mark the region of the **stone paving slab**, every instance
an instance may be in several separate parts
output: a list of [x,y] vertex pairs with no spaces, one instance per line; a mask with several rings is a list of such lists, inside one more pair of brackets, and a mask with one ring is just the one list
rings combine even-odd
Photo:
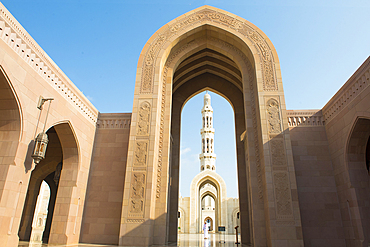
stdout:
[[[204,239],[202,234],[178,234],[178,242],[166,245],[165,246],[193,247],[232,247],[236,246],[241,247],[247,247],[243,245],[236,245],[235,242],[236,238],[235,235],[228,235],[214,234],[209,234],[209,239]],[[52,245],[36,243],[32,243],[23,241],[20,241],[18,247],[67,247],[67,245]],[[76,245],[68,245],[68,247],[118,247],[115,245],[108,245],[92,244],[80,243]],[[160,247],[162,246],[156,245],[154,247]],[[239,240],[240,242],[240,235]]]

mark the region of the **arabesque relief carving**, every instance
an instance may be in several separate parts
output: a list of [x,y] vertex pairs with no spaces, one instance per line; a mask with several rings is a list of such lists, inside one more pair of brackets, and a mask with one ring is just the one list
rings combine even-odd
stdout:
[[148,141],[137,141],[136,143],[134,155],[134,166],[146,166],[147,160],[148,145]]
[[144,210],[145,194],[146,174],[142,172],[133,172],[132,175],[131,190],[129,212],[129,216],[143,216]]
[[286,166],[285,148],[284,144],[284,140],[280,134],[279,136],[275,137],[274,138],[270,140],[270,146],[272,161],[272,165],[281,167]]
[[289,218],[293,215],[292,204],[290,189],[289,182],[288,173],[286,172],[277,172],[273,175],[275,191],[276,202],[276,206],[277,218],[280,219],[284,219]]
[[207,9],[209,10],[204,10],[185,17],[166,29],[161,33],[158,36],[152,43],[145,56],[142,72],[142,76],[141,93],[153,93],[153,83],[155,60],[164,44],[180,31],[196,23],[209,21],[221,24],[237,31],[250,40],[258,51],[262,62],[263,84],[264,91],[274,91],[278,90],[275,73],[272,52],[266,41],[254,28],[243,22],[235,18],[213,10]]
[[279,105],[277,101],[273,99],[271,99],[267,101],[267,112],[268,126],[268,130],[270,134],[279,134],[281,131],[281,124],[279,110]]
[[149,135],[150,121],[150,116],[151,106],[149,102],[145,101],[146,102],[141,103],[139,108],[138,115],[137,136],[145,136]]

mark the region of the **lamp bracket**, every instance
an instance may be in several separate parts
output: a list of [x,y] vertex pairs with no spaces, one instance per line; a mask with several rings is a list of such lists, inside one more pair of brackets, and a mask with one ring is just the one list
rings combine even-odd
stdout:
[[37,106],[38,109],[41,110],[42,110],[42,107],[45,102],[50,100],[50,101],[55,99],[51,98],[44,98],[41,96],[40,95],[39,100]]

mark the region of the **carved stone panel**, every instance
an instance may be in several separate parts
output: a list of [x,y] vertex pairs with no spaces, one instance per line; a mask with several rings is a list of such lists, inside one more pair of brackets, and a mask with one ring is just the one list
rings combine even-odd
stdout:
[[286,161],[285,148],[283,136],[279,135],[274,137],[270,140],[270,146],[272,161],[272,166],[275,167],[275,166],[282,167],[286,166]]
[[279,109],[279,103],[275,99],[271,99],[267,101],[267,106],[266,104],[267,110],[268,130],[270,134],[279,134],[281,131],[281,123]]
[[129,203],[129,217],[143,217],[144,215],[145,192],[146,178],[146,174],[143,172],[133,172],[132,174],[131,187],[131,191]]
[[277,219],[289,219],[293,217],[292,203],[290,186],[288,174],[287,172],[276,172],[273,176],[274,184],[274,188],[276,203],[276,209]]
[[134,159],[134,167],[142,166],[146,166],[147,162],[148,154],[148,141],[137,141],[135,146]]
[[149,102],[145,101],[140,104],[138,112],[137,131],[137,135],[140,136],[148,136],[149,134],[150,122],[150,118],[151,106]]

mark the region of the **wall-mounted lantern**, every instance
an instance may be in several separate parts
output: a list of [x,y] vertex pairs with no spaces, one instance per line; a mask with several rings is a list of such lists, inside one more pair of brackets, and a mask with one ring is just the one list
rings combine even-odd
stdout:
[[40,120],[42,108],[43,104],[47,101],[49,101],[49,104],[46,116],[44,125],[43,130],[41,133],[39,133],[35,139],[35,144],[33,154],[30,156],[35,160],[33,161],[37,164],[46,157],[45,156],[45,155],[48,142],[49,142],[47,134],[45,132],[45,128],[48,116],[51,103],[52,99],[54,98],[44,98],[40,95],[39,101],[37,107],[40,111],[40,113],[36,129],[37,131],[37,127]]

